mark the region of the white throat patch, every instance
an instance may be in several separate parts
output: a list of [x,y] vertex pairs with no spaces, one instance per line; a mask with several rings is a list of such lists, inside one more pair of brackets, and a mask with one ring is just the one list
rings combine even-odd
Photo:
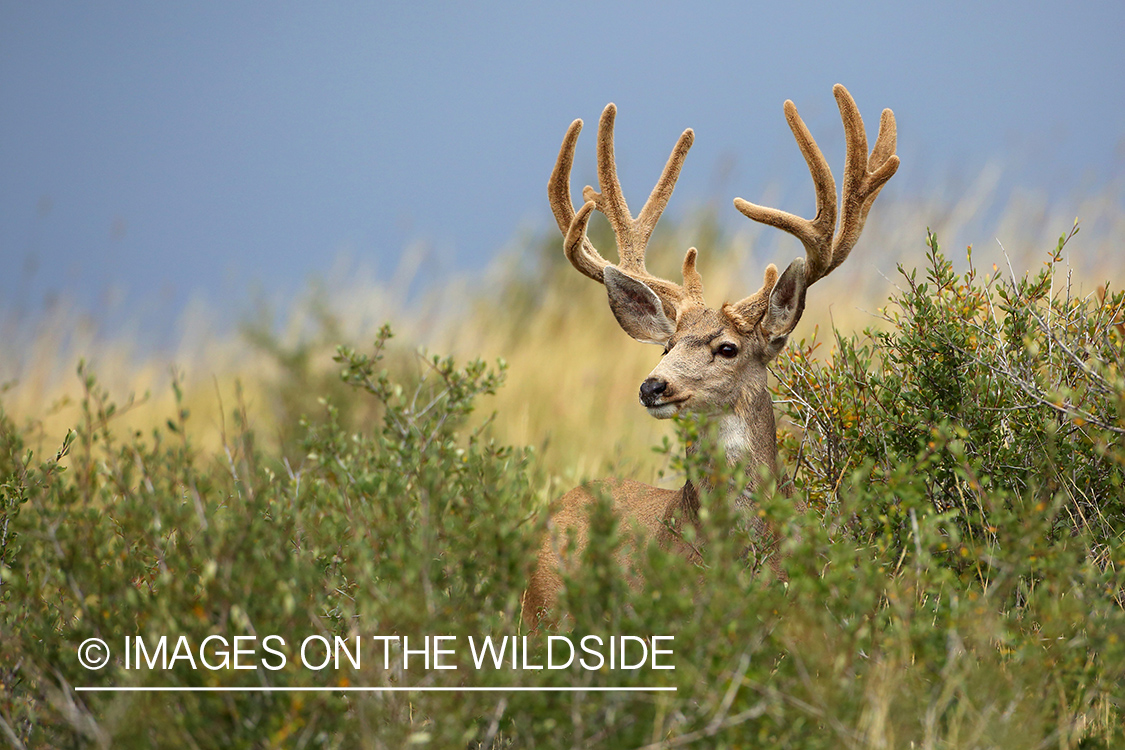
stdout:
[[728,463],[733,465],[744,459],[749,452],[750,444],[747,425],[744,419],[735,414],[726,414],[719,418],[719,438],[725,450]]

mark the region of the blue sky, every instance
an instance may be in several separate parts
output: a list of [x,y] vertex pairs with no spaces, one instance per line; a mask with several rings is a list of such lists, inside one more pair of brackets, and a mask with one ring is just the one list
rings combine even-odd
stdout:
[[[429,246],[437,273],[479,269],[522,233],[553,228],[544,188],[564,130],[575,116],[587,121],[576,164],[575,191],[593,178],[593,129],[606,101],[618,103],[618,155],[626,195],[639,207],[682,128],[694,127],[697,139],[669,210],[672,216],[713,200],[732,222],[745,221],[729,204],[736,194],[754,201],[770,183],[805,185],[807,173],[782,119],[781,102],[792,97],[835,166],[843,151],[831,86],[846,83],[866,116],[872,138],[881,107],[895,109],[903,166],[884,194],[928,193],[953,177],[974,177],[990,159],[1005,165],[1005,183],[1057,197],[1098,190],[1121,177],[1125,145],[1125,3],[870,3],[658,3],[73,3],[0,1],[0,311],[32,317],[53,299],[108,317],[138,315],[163,332],[193,295],[234,314],[248,309],[252,289],[290,295],[344,253],[387,279],[412,242]],[[811,212],[810,191],[788,209]]]

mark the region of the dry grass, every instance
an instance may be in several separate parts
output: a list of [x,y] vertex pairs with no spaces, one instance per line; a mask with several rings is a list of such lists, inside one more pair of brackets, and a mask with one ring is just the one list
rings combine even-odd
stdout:
[[[657,349],[631,342],[612,320],[601,287],[579,276],[560,258],[555,235],[523,242],[477,278],[455,278],[409,305],[396,290],[407,288],[414,266],[403,267],[389,283],[380,284],[340,267],[331,272],[321,288],[290,304],[276,338],[284,345],[322,340],[310,349],[316,368],[332,371],[332,343],[366,346],[380,323],[390,321],[403,344],[464,357],[504,358],[511,366],[506,387],[483,408],[497,410],[496,435],[502,441],[538,447],[550,469],[570,482],[612,471],[654,481],[665,460],[649,449],[670,433],[668,424],[652,420],[637,404],[636,387],[658,359]],[[180,371],[197,446],[205,450],[219,447],[221,423],[236,403],[236,385],[259,434],[268,438],[279,431],[275,386],[284,373],[275,355],[247,345],[242,333],[223,329],[197,305],[182,316],[180,341],[171,353],[157,355],[139,349],[127,332],[108,338],[96,334],[96,326],[75,310],[60,307],[31,326],[0,321],[3,345],[0,369],[4,408],[19,421],[31,425],[42,450],[51,450],[79,417],[76,404],[82,387],[74,368],[84,358],[118,402],[139,401],[119,423],[119,429],[151,429],[173,415],[172,368]],[[873,313],[896,283],[896,263],[912,268],[923,255],[925,226],[932,226],[953,258],[965,261],[956,248],[975,241],[974,260],[979,267],[1008,263],[996,240],[1002,242],[1017,273],[1033,268],[1079,214],[1083,231],[1067,248],[1078,285],[1088,293],[1105,278],[1125,284],[1125,260],[1118,239],[1125,235],[1122,191],[1114,185],[1083,201],[1071,201],[1052,211],[1043,200],[1016,194],[998,209],[993,176],[987,172],[958,196],[911,201],[884,195],[850,261],[814,289],[795,338],[809,336],[815,327],[854,330],[876,324]],[[735,234],[725,233],[706,209],[658,234],[649,255],[653,272],[674,278],[686,247],[701,246],[700,266],[711,305],[747,294],[757,286],[766,262],[785,263],[800,252],[795,240],[747,223]],[[601,236],[599,248],[613,244]]]

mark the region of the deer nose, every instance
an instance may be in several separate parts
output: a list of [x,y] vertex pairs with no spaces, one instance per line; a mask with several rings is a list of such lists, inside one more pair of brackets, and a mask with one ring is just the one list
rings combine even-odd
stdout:
[[668,385],[666,381],[653,377],[649,377],[640,385],[640,401],[646,406],[652,406],[657,404],[660,396],[664,394]]

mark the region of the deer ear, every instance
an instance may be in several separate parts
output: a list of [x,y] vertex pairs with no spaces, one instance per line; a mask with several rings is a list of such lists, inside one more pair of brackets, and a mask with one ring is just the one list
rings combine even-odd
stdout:
[[633,338],[644,343],[664,345],[675,331],[675,326],[665,315],[659,298],[647,285],[625,274],[612,265],[607,265],[603,271],[603,278],[611,309],[623,330]]
[[806,270],[804,258],[795,259],[778,279],[770,293],[766,311],[760,323],[761,329],[768,342],[767,356],[771,358],[777,355],[786,344],[788,335],[797,324],[804,310],[806,286]]

